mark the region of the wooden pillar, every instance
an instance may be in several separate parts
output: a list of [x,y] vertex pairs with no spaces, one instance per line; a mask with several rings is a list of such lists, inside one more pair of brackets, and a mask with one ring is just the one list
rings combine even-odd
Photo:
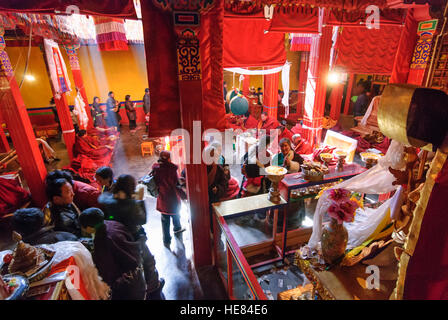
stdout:
[[[18,157],[21,168],[29,189],[31,193],[34,204],[39,207],[43,207],[47,201],[45,191],[44,181],[47,171],[43,161],[30,120],[17,83],[8,55],[3,49],[0,53],[0,96],[1,98],[0,105],[2,116],[5,121]],[[2,35],[0,41],[4,41]]]
[[51,80],[47,59],[45,52],[45,50],[41,47],[50,83],[50,85],[53,95],[59,119],[64,141],[70,161],[73,159],[73,146],[75,139],[75,133],[67,99],[65,93],[60,93],[56,91]]
[[[279,77],[279,73],[275,73],[271,74],[263,75],[263,85],[264,89],[263,96],[263,111],[267,112],[270,117],[277,119],[278,105],[278,99]],[[268,69],[270,68],[265,68]]]
[[332,27],[327,26],[322,28],[322,35],[319,37],[313,37],[311,46],[306,91],[305,108],[303,128],[305,133],[305,139],[313,145],[319,144],[321,141],[322,127],[322,122],[325,106],[327,79],[329,64],[330,54],[332,43]]
[[353,87],[355,77],[356,76],[352,73],[349,74],[349,79],[346,92],[345,102],[344,109],[343,111],[344,115],[348,115],[350,107],[351,95]]
[[88,100],[86,92],[84,85],[82,74],[80,67],[79,60],[77,53],[77,49],[79,48],[79,45],[72,45],[70,46],[64,45],[64,49],[65,49],[69,59],[70,66],[74,80],[75,86],[80,92],[85,105],[86,112],[89,119],[87,128],[93,128],[93,120],[91,115],[91,111]]

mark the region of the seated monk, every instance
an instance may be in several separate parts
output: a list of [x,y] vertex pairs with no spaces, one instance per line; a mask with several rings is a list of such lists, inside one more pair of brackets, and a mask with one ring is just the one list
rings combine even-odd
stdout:
[[233,177],[231,177],[229,166],[230,165],[223,165],[224,174],[228,182],[228,184],[227,189],[225,194],[220,200],[220,201],[224,201],[236,198],[239,193],[240,189],[238,180],[237,180]]
[[258,120],[254,117],[249,113],[249,112],[245,114],[245,118],[243,122],[242,127],[244,130],[248,129],[252,129],[257,128],[258,124]]
[[76,157],[79,155],[85,155],[94,160],[103,158],[107,156],[111,151],[111,147],[107,145],[103,147],[104,146],[98,146],[99,143],[95,142],[94,139],[89,138],[86,134],[86,130],[80,130],[75,138],[75,142],[73,146],[73,156]]
[[278,139],[280,140],[284,138],[286,138],[292,141],[293,135],[293,134],[287,127],[281,126],[279,130],[280,130],[280,133]]
[[265,130],[265,134],[270,135],[270,130],[274,130],[278,128],[280,126],[279,122],[275,119],[269,116],[268,116],[267,112],[262,112],[261,115],[261,119],[258,124],[258,129],[261,130]]
[[292,141],[295,147],[294,148],[294,152],[298,154],[309,154],[313,153],[313,147],[304,139],[302,139],[300,134],[296,134],[292,136]]

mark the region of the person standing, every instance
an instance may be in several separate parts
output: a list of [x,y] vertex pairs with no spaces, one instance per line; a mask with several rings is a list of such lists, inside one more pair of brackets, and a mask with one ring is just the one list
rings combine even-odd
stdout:
[[101,194],[98,200],[99,204],[103,207],[106,215],[106,220],[113,220],[122,223],[129,231],[135,240],[140,244],[143,262],[142,263],[147,286],[147,293],[146,298],[152,300],[164,300],[162,289],[165,282],[163,278],[159,279],[158,272],[156,268],[156,263],[154,258],[146,244],[147,238],[142,225],[146,223],[146,208],[143,200],[138,200],[134,199],[134,195],[136,187],[136,181],[132,176],[123,174],[118,177],[116,181],[112,186],[111,193],[107,192]]
[[125,98],[125,106],[126,112],[129,122],[129,128],[132,134],[133,133],[134,133],[136,129],[136,117],[135,102],[132,102],[130,99],[130,95],[126,95]]
[[150,104],[151,106],[150,99],[150,93],[148,88],[146,88],[145,91],[145,93],[143,97],[143,106],[145,115],[149,115],[150,111]]
[[145,91],[145,93],[143,97],[143,106],[145,115],[146,133],[149,129],[149,125],[150,109],[150,93],[148,88],[146,88]]
[[118,115],[119,109],[118,102],[114,99],[114,94],[111,90],[108,95],[108,98],[106,104],[106,115],[107,113],[106,119],[106,123],[108,127],[116,127],[119,132],[119,126]]
[[152,170],[156,184],[159,190],[159,194],[157,198],[157,204],[156,208],[161,214],[161,219],[163,235],[163,240],[165,247],[169,248],[171,243],[170,228],[170,221],[173,220],[173,230],[175,235],[185,231],[180,222],[180,214],[181,201],[177,191],[178,179],[177,171],[178,167],[171,162],[171,156],[169,151],[162,151],[160,154],[159,160],[153,165]]
[[103,112],[100,106],[100,98],[95,96],[93,99],[93,101],[91,109],[91,113],[95,129],[97,127],[104,127],[105,123],[104,116]]

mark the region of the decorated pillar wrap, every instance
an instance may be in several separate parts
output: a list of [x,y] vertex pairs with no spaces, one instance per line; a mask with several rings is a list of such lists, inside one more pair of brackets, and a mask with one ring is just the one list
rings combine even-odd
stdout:
[[423,85],[427,65],[430,59],[431,49],[433,38],[434,33],[436,32],[437,24],[438,20],[421,21],[418,26],[417,33],[419,36],[414,51],[411,64],[407,83],[412,84],[419,85]]
[[[148,73],[148,83],[151,94],[151,110],[156,109],[155,116],[161,113],[159,119],[153,119],[155,125],[150,127],[149,136],[169,135],[172,130],[182,128],[188,133],[183,135],[184,143],[189,148],[185,151],[187,190],[188,198],[190,205],[193,242],[193,257],[196,268],[212,264],[212,256],[210,232],[210,219],[206,165],[201,158],[204,143],[201,138],[203,131],[209,128],[223,129],[225,125],[224,108],[222,96],[222,27],[224,10],[222,1],[169,2],[154,0],[141,2]],[[163,112],[170,112],[169,120]]]
[[250,75],[244,75],[243,84],[243,95],[247,97],[249,95],[250,85]]
[[0,75],[0,94],[2,97],[2,102],[0,105],[1,114],[6,124],[14,146],[25,178],[35,206],[42,207],[46,202],[45,188],[44,181],[47,171],[43,161],[29,117],[16,80],[14,76],[14,72],[10,62],[9,57],[5,50],[3,35],[5,31],[0,27],[0,62],[1,66]]
[[75,139],[75,132],[66,96],[66,92],[71,91],[70,86],[71,86],[65,64],[57,43],[52,40],[44,39],[44,58],[50,80],[51,87],[57,111],[64,140],[70,160],[73,158],[73,146]]
[[[277,119],[278,109],[278,99],[279,77],[279,73],[273,73],[271,74],[267,74],[263,76],[263,111],[267,112],[269,116],[273,118],[273,119]],[[269,69],[273,67],[267,67],[264,69]]]
[[299,74],[298,95],[298,101],[296,113],[299,113],[302,117],[303,115],[303,111],[305,99],[306,86],[307,80],[308,67],[309,57],[309,51],[303,51],[301,52],[300,53],[300,69]]
[[107,51],[128,50],[128,42],[126,36],[126,32],[124,26],[124,19],[113,18],[107,17],[103,17],[95,16],[94,18],[96,33],[96,39],[98,46],[99,51]]
[[332,44],[332,27],[327,26],[322,28],[322,35],[314,38],[313,36],[311,46],[305,100],[304,120],[303,125],[304,138],[312,145],[320,144],[322,131],[322,121],[324,114],[326,94],[327,77],[329,68],[330,53]]
[[65,45],[63,46],[68,56],[71,70],[72,71],[73,79],[75,83],[75,87],[78,89],[83,101],[85,105],[85,109],[88,119],[88,123],[87,128],[93,128],[93,120],[91,114],[88,100],[86,92],[84,85],[82,74],[77,53],[77,49],[81,46],[78,44],[76,45]]

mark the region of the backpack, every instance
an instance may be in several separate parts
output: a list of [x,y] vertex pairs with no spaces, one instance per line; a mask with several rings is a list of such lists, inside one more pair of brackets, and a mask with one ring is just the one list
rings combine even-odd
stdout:
[[159,193],[159,190],[157,185],[155,179],[153,172],[150,172],[150,173],[144,176],[144,177],[140,179],[140,183],[144,184],[146,187],[151,196],[157,198]]

